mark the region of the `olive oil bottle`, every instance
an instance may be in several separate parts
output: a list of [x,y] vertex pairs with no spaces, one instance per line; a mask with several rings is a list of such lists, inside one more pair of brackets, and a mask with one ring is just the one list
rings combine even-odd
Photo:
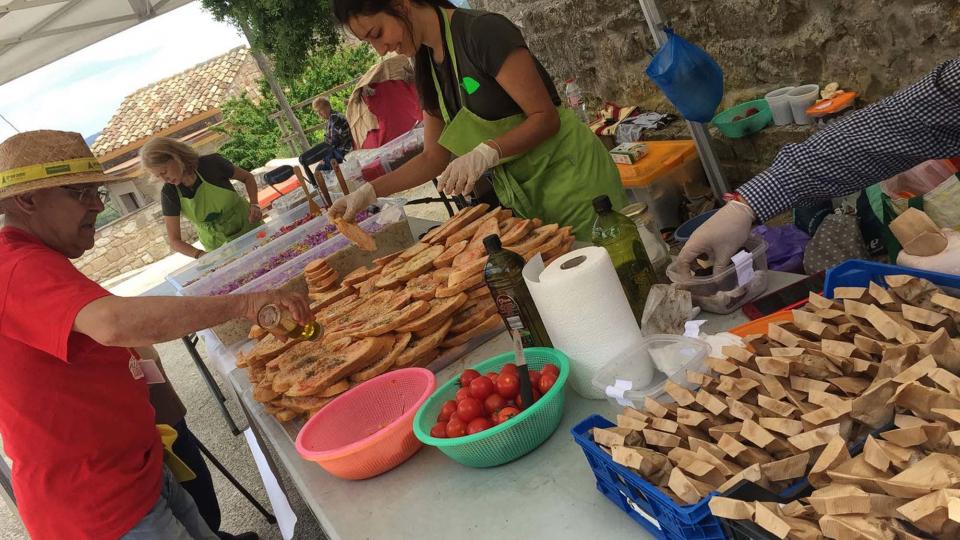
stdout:
[[508,329],[519,333],[523,347],[552,347],[551,341],[522,276],[522,272],[525,262],[522,256],[503,248],[498,235],[491,235],[484,238],[484,245],[488,254],[488,261],[484,268],[484,279],[496,304],[499,313]]

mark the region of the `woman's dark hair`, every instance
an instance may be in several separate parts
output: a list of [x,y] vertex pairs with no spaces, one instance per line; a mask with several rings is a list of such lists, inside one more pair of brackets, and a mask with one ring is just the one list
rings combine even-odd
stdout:
[[[332,4],[335,18],[342,24],[346,26],[351,18],[358,15],[372,16],[380,13],[384,13],[401,20],[412,34],[412,26],[407,16],[396,8],[397,0],[333,0]],[[431,60],[430,50],[426,47],[421,47],[417,52],[414,60],[416,88],[420,96],[422,108],[430,114],[436,117],[441,117],[439,106],[439,100],[431,73]],[[458,7],[448,0],[409,0],[414,4],[430,6],[437,8],[447,8],[454,9]]]

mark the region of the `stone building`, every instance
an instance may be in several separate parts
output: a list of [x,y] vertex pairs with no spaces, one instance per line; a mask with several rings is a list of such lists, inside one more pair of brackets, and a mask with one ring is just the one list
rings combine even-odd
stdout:
[[[701,46],[716,59],[724,70],[726,95],[722,107],[758,97],[783,85],[838,81],[843,88],[862,92],[865,102],[872,102],[916,80],[940,62],[960,55],[960,3],[955,0],[860,0],[846,3],[833,0],[656,0],[664,21],[684,38]],[[562,93],[562,80],[573,76],[594,105],[607,100],[622,105],[639,105],[654,111],[672,109],[644,71],[655,48],[638,0],[470,0],[471,7],[503,13],[522,28],[530,47],[556,80]],[[766,130],[755,136],[733,142],[714,132],[716,150],[728,179],[737,185],[768,165],[781,145],[805,139],[812,129],[794,127]],[[683,132],[669,132],[663,136],[684,136]]]
[[[175,137],[190,144],[202,154],[215,152],[225,141],[225,137],[209,128],[222,120],[220,107],[227,99],[247,93],[254,96],[259,95],[260,72],[248,48],[239,47],[187,70],[147,86],[126,97],[92,146],[93,151],[109,174],[118,175],[130,180],[110,185],[111,203],[122,214],[121,218],[97,230],[97,246],[75,262],[79,269],[94,280],[106,280],[159,260],[170,254],[159,203],[160,184],[141,173],[138,152],[145,142],[155,136]],[[181,222],[185,239],[196,240],[195,232],[187,220]]]

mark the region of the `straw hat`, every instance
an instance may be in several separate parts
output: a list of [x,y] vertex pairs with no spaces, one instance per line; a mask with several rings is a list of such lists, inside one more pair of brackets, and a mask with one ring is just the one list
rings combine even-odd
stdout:
[[39,130],[17,134],[0,143],[0,200],[22,193],[38,189],[78,184],[100,182],[106,183],[122,181],[123,178],[105,175],[100,164],[79,133],[48,130]]

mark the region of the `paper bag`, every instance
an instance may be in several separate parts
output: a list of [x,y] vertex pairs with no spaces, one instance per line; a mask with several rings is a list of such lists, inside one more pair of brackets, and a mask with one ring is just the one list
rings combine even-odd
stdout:
[[776,482],[795,479],[803,476],[810,459],[810,454],[805,452],[788,458],[764,464],[761,465],[761,470],[769,481]]
[[636,446],[643,443],[643,439],[638,432],[631,429],[620,427],[614,427],[612,428],[593,428],[593,434],[594,440],[597,444],[608,447],[621,446]]
[[778,538],[785,539],[790,531],[790,526],[781,518],[762,503],[755,503],[755,516],[754,520],[757,525],[769,532]]
[[920,347],[921,354],[932,355],[939,366],[956,375],[960,375],[960,351],[951,339],[946,330],[940,328],[928,338],[925,344]]
[[841,436],[834,436],[826,446],[811,469],[808,476],[810,483],[815,487],[819,488],[829,484],[831,480],[826,472],[849,460],[850,456],[846,442]]
[[894,407],[889,401],[894,395],[899,385],[891,379],[887,378],[875,382],[864,394],[853,401],[851,412],[851,417],[873,428],[878,429],[884,427],[893,419]]
[[867,517],[853,516],[839,516],[830,515],[819,518],[819,524],[825,538],[840,540],[896,540],[896,535],[889,527],[885,527],[878,520]]
[[960,487],[960,457],[944,454],[934,453],[900,473],[887,480],[878,480],[878,485],[888,494],[895,497],[912,498],[922,497],[936,490]]
[[713,515],[719,518],[738,520],[745,520],[752,519],[754,514],[754,505],[747,502],[718,496],[714,496],[709,500],[708,505]]

